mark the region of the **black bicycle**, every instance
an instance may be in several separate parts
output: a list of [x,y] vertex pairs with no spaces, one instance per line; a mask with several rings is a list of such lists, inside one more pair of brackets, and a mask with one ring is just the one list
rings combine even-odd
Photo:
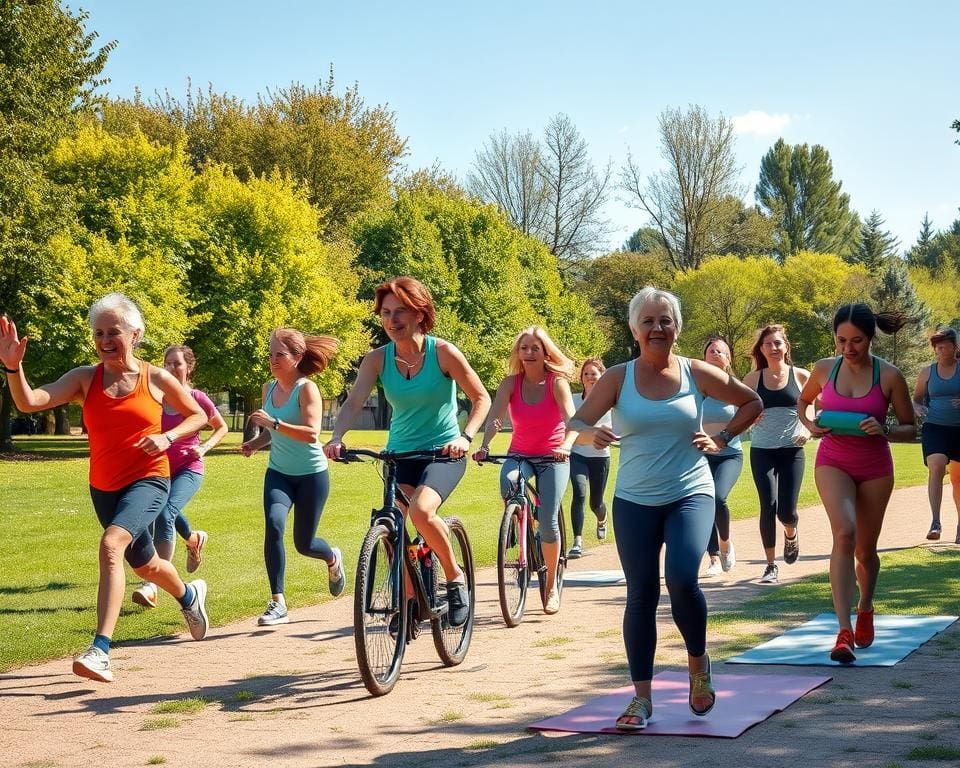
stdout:
[[420,634],[422,623],[429,620],[436,650],[445,667],[462,663],[469,648],[474,624],[475,590],[474,560],[470,543],[462,521],[453,517],[445,519],[455,558],[465,575],[468,594],[469,616],[464,624],[455,627],[449,622],[444,573],[439,561],[418,532],[411,536],[398,500],[406,507],[410,501],[396,483],[397,461],[404,458],[451,460],[439,451],[379,452],[362,449],[344,449],[342,461],[358,461],[365,457],[384,462],[383,507],[372,511],[370,527],[362,543],[356,574],[354,602],[354,635],[359,670],[365,686],[372,695],[379,696],[390,692],[398,679],[406,645]]
[[[530,576],[536,573],[542,604],[546,607],[548,595],[546,590],[547,572],[537,530],[539,511],[539,496],[531,481],[524,473],[524,462],[533,465],[558,461],[552,456],[489,455],[479,463],[489,462],[497,464],[514,460],[518,465],[518,480],[505,500],[498,540],[497,560],[499,601],[503,618],[508,627],[516,627],[523,618]],[[560,537],[560,553],[556,576],[556,590],[561,598],[566,564],[567,540],[564,516],[561,509],[559,515]]]

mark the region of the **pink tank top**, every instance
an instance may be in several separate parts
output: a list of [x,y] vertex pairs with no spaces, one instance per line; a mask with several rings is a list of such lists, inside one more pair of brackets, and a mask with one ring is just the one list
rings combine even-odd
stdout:
[[[820,395],[823,410],[863,413],[874,417],[880,424],[884,424],[889,407],[889,402],[883,392],[880,383],[880,361],[873,356],[873,385],[866,395],[859,397],[851,397],[840,395],[836,390],[835,384],[842,360],[838,358]],[[852,448],[864,447],[864,440],[887,443],[886,436],[856,436],[827,434],[823,437],[825,441],[839,445],[846,445]]]
[[545,394],[541,401],[532,405],[525,402],[522,397],[522,373],[515,376],[514,386],[508,407],[513,430],[509,452],[529,456],[547,455],[562,444],[566,429],[563,415],[553,393],[555,375],[548,371],[545,381]]

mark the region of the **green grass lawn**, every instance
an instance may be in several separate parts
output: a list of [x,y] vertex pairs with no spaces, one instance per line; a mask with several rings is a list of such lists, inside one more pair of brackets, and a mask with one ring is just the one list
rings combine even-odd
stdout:
[[[3,618],[0,671],[34,661],[60,657],[82,650],[90,641],[95,622],[97,575],[97,543],[101,532],[88,497],[86,441],[80,437],[17,438],[17,459],[0,461],[0,486],[3,491],[6,533],[0,539],[0,614]],[[241,436],[233,432],[207,459],[206,483],[186,511],[193,525],[211,533],[204,564],[198,574],[210,584],[209,613],[215,626],[261,613],[269,592],[262,556],[263,518],[261,499],[266,453],[245,460],[237,451]],[[352,590],[354,565],[372,508],[380,506],[382,486],[378,466],[371,463],[332,466],[331,492],[318,533],[343,549],[348,569],[348,592]],[[465,477],[443,511],[463,519],[471,538],[478,566],[495,563],[495,545],[502,505],[498,493],[498,466],[471,464]],[[147,613],[127,600],[114,639],[118,642],[168,635],[184,631],[176,601],[163,594],[159,608]],[[291,610],[328,599],[325,564],[299,556],[288,546],[286,597]],[[898,487],[921,484],[927,480],[918,444],[894,445]],[[736,519],[757,515],[756,495],[750,475],[747,455],[743,474],[729,501]],[[810,446],[800,506],[818,503],[812,476],[814,445]],[[348,443],[355,447],[382,447],[386,435],[381,432],[350,432]],[[594,528],[589,511],[584,544],[595,546]],[[505,451],[510,435],[498,435],[492,450]],[[615,447],[607,499],[611,499],[617,461]],[[174,561],[182,568],[186,551],[180,542]],[[127,597],[137,581],[130,571]],[[569,492],[564,508],[569,511]]]

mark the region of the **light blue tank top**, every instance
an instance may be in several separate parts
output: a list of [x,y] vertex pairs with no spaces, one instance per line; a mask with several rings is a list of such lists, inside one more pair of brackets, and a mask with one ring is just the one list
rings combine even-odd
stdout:
[[431,450],[445,446],[461,435],[456,415],[456,383],[443,373],[438,362],[435,337],[426,335],[424,349],[425,356],[421,370],[409,380],[398,371],[395,361],[395,343],[386,344],[382,372],[379,380],[392,410],[387,450],[394,451]]
[[[737,411],[737,407],[708,397],[703,399],[703,413],[702,420],[704,424],[728,424]],[[737,434],[723,450],[713,455],[722,456],[728,456],[742,453],[741,438]]]
[[952,400],[960,397],[960,363],[956,364],[953,376],[949,379],[943,379],[938,375],[936,362],[930,366],[930,373],[927,386],[928,410],[926,421],[933,424],[945,426],[960,426],[960,408],[953,407]]
[[[327,460],[318,441],[308,443],[290,438],[277,431],[272,431],[268,467],[285,475],[300,476],[314,474],[327,470]],[[264,410],[272,417],[292,425],[303,425],[304,421],[299,402],[300,388],[308,381],[302,378],[294,387],[287,401],[279,407],[273,403],[273,396],[277,381],[270,382],[264,404]]]
[[614,495],[640,505],[661,506],[697,493],[714,497],[714,482],[705,456],[692,445],[693,433],[701,429],[703,396],[694,384],[689,358],[678,357],[680,368],[680,385],[677,394],[663,400],[650,400],[637,393],[635,378],[635,360],[626,364],[624,380],[613,413],[614,430],[621,436],[620,461]]

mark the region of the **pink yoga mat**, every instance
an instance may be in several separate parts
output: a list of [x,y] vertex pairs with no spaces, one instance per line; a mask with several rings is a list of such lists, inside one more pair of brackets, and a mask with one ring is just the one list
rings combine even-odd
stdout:
[[633,686],[625,687],[593,699],[581,706],[562,714],[528,726],[529,730],[589,733],[668,735],[736,738],[752,726],[783,710],[807,693],[833,679],[828,676],[713,674],[718,699],[712,711],[705,718],[692,715],[687,702],[689,686],[687,674],[667,670],[655,676],[653,682],[654,714],[646,729],[639,731],[618,731],[613,724],[634,696]]

